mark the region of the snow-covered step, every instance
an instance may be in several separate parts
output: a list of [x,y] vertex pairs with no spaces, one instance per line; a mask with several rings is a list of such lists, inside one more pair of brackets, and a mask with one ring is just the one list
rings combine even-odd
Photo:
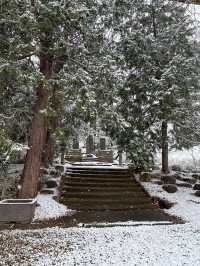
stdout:
[[106,170],[108,171],[92,170],[77,170],[69,169],[65,172],[67,173],[78,174],[84,175],[82,174],[88,174],[103,175],[127,175],[130,173],[127,170],[123,171],[110,171]]

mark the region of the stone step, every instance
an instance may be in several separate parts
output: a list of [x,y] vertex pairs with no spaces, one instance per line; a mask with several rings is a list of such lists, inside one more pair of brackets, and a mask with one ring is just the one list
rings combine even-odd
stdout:
[[91,182],[102,183],[106,182],[104,183],[130,183],[134,182],[133,179],[129,178],[106,178],[90,177],[65,177],[65,180],[69,182],[81,182],[88,183],[86,182],[90,183]]
[[[77,197],[65,199],[68,204],[75,204],[73,203],[82,204],[88,204],[86,205],[92,204],[90,205],[99,204],[97,205],[102,204],[124,204],[131,205],[139,203],[140,204],[146,203],[150,203],[152,202],[150,198],[146,196],[146,197],[134,197],[129,199],[123,198],[111,198],[113,199],[107,198],[101,198],[95,199],[91,198],[85,199],[81,198],[77,198]],[[62,200],[62,197],[61,198]]]
[[[99,182],[93,181],[87,182],[81,181],[83,182],[78,181],[76,182],[73,180],[67,180],[63,182],[63,185],[77,186],[92,187],[117,187],[121,188],[119,187],[124,187],[128,188],[136,185],[137,184],[133,181],[134,182]],[[140,187],[139,185],[136,186]]]
[[131,178],[131,175],[121,175],[109,174],[105,174],[107,175],[100,173],[102,174],[93,174],[89,173],[91,174],[75,173],[68,172],[63,176],[66,177],[70,176],[73,177],[86,177],[90,178],[88,177],[97,178],[116,178],[114,179],[123,178]]
[[125,172],[97,172],[93,171],[95,172],[91,171],[68,171],[68,170],[64,173],[66,174],[71,173],[69,174],[80,175],[86,176],[90,175],[95,176],[93,175],[98,176],[116,176],[114,177],[123,176],[132,176],[132,175],[129,171]]
[[125,186],[116,186],[106,187],[92,186],[88,187],[87,185],[85,186],[78,186],[76,183],[76,186],[72,185],[65,185],[61,188],[61,192],[66,192],[64,191],[73,192],[78,192],[76,193],[83,192],[89,192],[87,191],[94,192],[111,192],[109,193],[116,192],[121,192],[128,191],[126,192],[142,191],[141,187],[139,185],[135,184],[132,185],[127,187]]
[[60,194],[61,197],[65,197],[66,199],[71,198],[75,198],[88,199],[90,198],[97,199],[101,198],[106,199],[104,198],[108,199],[112,198],[115,199],[117,198],[118,200],[121,196],[124,200],[124,198],[143,198],[148,197],[142,192],[127,191],[109,192],[102,191],[100,192],[90,192],[92,191],[78,192],[80,193],[74,192],[66,191]]
[[91,188],[95,187],[104,188],[108,187],[113,188],[126,188],[137,187],[135,186],[140,187],[140,185],[139,185],[133,181],[133,182],[119,182],[114,184],[111,182],[94,182],[96,181],[90,182],[74,182],[70,180],[67,180],[63,182],[63,186],[83,187],[89,187],[87,188],[93,187]]
[[75,209],[81,211],[99,211],[112,210],[114,211],[125,210],[151,209],[155,208],[150,197],[145,193],[143,189],[130,174],[128,169],[113,169],[91,168],[74,167],[68,168],[66,173],[64,177],[62,177],[60,188],[60,202],[66,205],[71,209]]
[[172,223],[177,222],[177,219],[161,212],[158,208],[154,207],[156,208],[137,209],[117,210],[85,210],[76,212],[73,216],[69,217],[74,221],[76,221],[77,225],[81,223],[87,225],[92,225],[92,227],[95,227],[95,223],[97,227],[103,227],[107,226],[112,227],[120,226],[120,224],[114,224],[120,222],[122,226],[124,222],[131,221],[136,221],[137,223],[148,222],[163,222],[163,224],[166,224],[166,222]]
[[74,174],[68,173],[70,174],[67,174],[63,177],[66,178],[71,177],[90,178],[94,178],[101,179],[105,178],[106,179],[110,178],[118,180],[119,179],[124,179],[122,180],[129,179],[134,179],[129,175],[117,175],[119,176],[111,175],[103,175],[87,174],[76,174],[72,173]]
[[115,176],[120,175],[128,175],[131,174],[127,171],[128,172],[118,172],[114,171],[108,172],[92,171],[73,171],[67,170],[66,173],[75,173],[84,174],[88,174],[103,175],[117,175]]
[[110,173],[128,173],[129,171],[129,169],[123,169],[107,168],[94,168],[78,167],[69,167],[65,170],[67,171],[80,172],[91,172],[100,173],[98,172],[107,173],[105,172]]
[[61,202],[64,204],[69,208],[74,210],[81,211],[103,211],[112,210],[116,211],[123,210],[123,211],[128,210],[138,210],[149,209],[147,210],[153,209],[155,208],[153,204],[149,203],[141,203],[135,204],[135,203],[131,205],[129,204],[122,204],[124,203],[116,204],[117,203],[109,204],[87,204],[82,203],[78,204],[70,204],[67,202]]

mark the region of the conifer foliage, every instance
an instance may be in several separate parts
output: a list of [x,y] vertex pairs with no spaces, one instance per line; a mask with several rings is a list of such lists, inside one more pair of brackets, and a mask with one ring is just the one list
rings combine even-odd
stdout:
[[[96,9],[96,1],[59,1],[43,0],[23,1],[17,0],[15,1],[2,1],[1,6],[1,11],[3,15],[1,19],[1,24],[5,31],[6,38],[5,43],[7,54],[3,59],[10,67],[11,70],[14,67],[18,69],[18,76],[27,79],[27,86],[31,85],[35,99],[32,103],[32,120],[29,131],[29,147],[22,176],[22,184],[21,197],[34,197],[37,192],[37,187],[42,155],[47,133],[49,105],[50,99],[55,91],[58,95],[60,87],[64,88],[69,91],[73,86],[75,91],[77,86],[87,78],[83,70],[84,66],[83,54],[87,55],[87,48],[85,45],[85,40],[87,36],[88,23],[94,20]],[[2,64],[2,68],[6,67]]]
[[[48,164],[51,160],[51,146],[54,138],[60,138],[60,142],[66,142],[63,138],[78,132],[77,128],[82,128],[82,122],[91,124],[99,123],[121,149],[127,152],[129,158],[135,167],[148,167],[153,164],[154,153],[161,148],[163,153],[163,171],[168,172],[168,145],[179,148],[188,147],[199,142],[199,129],[195,121],[199,121],[199,106],[193,102],[198,88],[198,52],[194,46],[192,25],[185,6],[181,3],[165,0],[136,1],[124,0],[59,0],[2,0],[0,4],[0,80],[1,84],[0,93],[1,98],[0,115],[0,121],[3,126],[0,132],[1,139],[6,138],[12,141],[18,140],[24,143],[28,138],[28,148],[22,178],[21,197],[28,198],[36,196],[40,169],[42,161]],[[16,131],[11,130],[15,125]]]
[[[116,53],[115,52],[116,63],[120,71],[124,74],[122,78],[118,89],[116,95],[118,101],[116,109],[116,113],[120,114],[116,137],[119,144],[129,153],[129,157],[136,167],[149,166],[152,162],[153,154],[158,148],[162,148],[163,158],[163,171],[168,172],[168,161],[167,157],[168,147],[168,125],[170,125],[174,143],[178,142],[178,132],[175,130],[186,127],[189,112],[192,117],[192,101],[191,96],[197,92],[198,88],[198,62],[194,44],[191,18],[188,16],[187,7],[173,1],[160,0],[144,1],[136,1],[116,0],[113,6],[113,31]],[[190,131],[190,138],[195,133]]]

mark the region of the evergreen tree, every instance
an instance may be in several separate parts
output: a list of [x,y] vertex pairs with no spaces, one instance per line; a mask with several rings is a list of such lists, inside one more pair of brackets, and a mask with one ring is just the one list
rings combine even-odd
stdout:
[[138,167],[152,162],[153,154],[157,148],[161,147],[163,152],[163,171],[168,172],[168,161],[167,157],[168,145],[167,126],[169,123],[176,124],[185,124],[186,119],[182,114],[191,108],[191,96],[198,88],[198,65],[194,50],[194,43],[192,39],[193,30],[191,27],[191,22],[183,5],[172,1],[159,0],[145,1],[115,1],[113,7],[113,38],[116,48],[116,62],[124,76],[118,90],[117,96],[118,102],[115,109],[119,115],[119,122],[117,127],[113,127],[117,141],[129,152],[129,156]]
[[18,143],[24,144],[28,133],[27,128],[31,118],[31,111],[30,104],[33,99],[32,87],[33,81],[27,77],[27,73],[33,71],[33,67],[26,62],[21,56],[21,53],[16,56],[14,47],[19,48],[19,42],[14,38],[16,30],[15,26],[16,20],[10,9],[15,8],[16,4],[14,1],[9,2],[7,1],[1,1],[0,12],[1,16],[0,23],[0,36],[1,38],[0,51],[0,111],[1,135],[4,139],[1,139],[2,146],[6,146],[8,148],[3,149],[1,155],[13,146]]
[[[56,94],[59,94],[60,88],[65,88],[66,95],[87,81],[88,74],[85,70],[87,67],[87,59],[90,55],[86,45],[88,34],[89,25],[94,22],[97,14],[97,7],[102,5],[97,1],[53,1],[49,0],[37,1],[20,1],[1,2],[1,10],[2,14],[1,23],[6,29],[10,28],[9,35],[9,46],[6,61],[12,63],[16,68],[20,67],[20,61],[33,67],[32,72],[28,66],[27,71],[22,68],[18,68],[20,78],[26,76],[28,84],[31,84],[35,97],[34,104],[32,101],[32,120],[29,132],[29,147],[22,176],[23,177],[21,195],[23,197],[34,197],[37,192],[37,186],[42,156],[47,134],[48,121],[48,117],[51,110],[51,100],[56,87]],[[25,85],[22,80],[21,84]]]

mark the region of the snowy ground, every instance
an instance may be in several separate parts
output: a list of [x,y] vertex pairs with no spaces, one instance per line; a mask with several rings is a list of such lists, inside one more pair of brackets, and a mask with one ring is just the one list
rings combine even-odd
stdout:
[[[120,266],[176,266],[184,266],[182,265],[195,266],[200,265],[200,247],[199,243],[200,235],[200,199],[194,196],[191,188],[179,188],[178,192],[174,194],[169,194],[161,190],[161,186],[151,183],[143,183],[147,190],[153,195],[168,199],[170,201],[176,203],[167,213],[178,215],[187,222],[185,224],[173,225],[153,225],[153,223],[143,223],[143,225],[137,226],[131,222],[116,224],[116,227],[90,228],[82,227],[60,228],[58,227],[35,230],[26,230],[0,231],[0,266],[14,265],[19,266],[65,266],[86,265],[107,266],[111,265]],[[37,220],[47,219],[64,215],[70,215],[70,211],[65,206],[54,201],[50,195],[38,195],[38,201],[41,207],[37,207],[35,218]],[[175,160],[177,163],[177,156]]]
[[[130,266],[134,265],[151,266],[159,266],[163,265],[182,266],[182,265],[195,266],[200,265],[200,247],[199,243],[200,231],[200,209],[199,200],[191,194],[191,189],[180,188],[178,193],[172,194],[168,194],[160,191],[160,186],[153,184],[145,183],[146,188],[154,195],[161,196],[178,203],[168,212],[179,215],[188,222],[182,225],[155,225],[147,224],[140,226],[130,226],[130,222],[126,223],[122,226],[99,228],[59,228],[59,227],[36,230],[27,230],[1,231],[0,236],[0,265],[40,266],[67,265],[65,266],[83,265],[87,266],[92,265],[104,266],[113,265],[119,266],[124,265]],[[47,199],[48,195],[44,197],[39,197],[41,208],[46,206],[46,213],[41,214],[42,209],[38,209],[36,215],[40,219],[51,216],[51,206],[54,213],[61,214],[68,210],[63,206],[57,205],[57,211],[55,208],[55,202],[51,199]]]
[[[188,150],[184,149],[182,151],[180,150],[171,150],[169,153],[169,165],[179,165],[183,168],[181,169],[194,169],[192,170],[198,169],[199,171],[200,167],[200,146],[196,146]],[[160,152],[157,156],[156,160],[159,165],[161,162],[161,154]]]
[[70,215],[74,213],[75,212],[69,209],[64,205],[57,202],[52,198],[52,195],[41,195],[43,194],[39,195],[38,194],[37,201],[39,205],[40,206],[36,207],[36,208],[34,220],[36,221],[49,220],[47,219],[57,218],[63,216]]
[[149,193],[153,196],[157,196],[161,198],[169,200],[171,202],[175,203],[175,205],[170,209],[164,211],[169,213],[170,214],[175,215],[181,218],[188,223],[192,223],[192,224],[200,227],[200,198],[196,197],[194,194],[194,190],[191,188],[186,188],[178,187],[178,191],[174,194],[170,194],[162,190],[161,186],[152,183],[142,182],[143,185]]
[[115,265],[119,266],[124,265],[130,266],[135,265],[149,266],[154,265],[159,266],[163,265],[178,266],[186,265],[195,266],[200,265],[200,250],[199,239],[200,227],[189,224],[185,225],[151,226],[129,227],[103,228],[99,229],[95,228],[85,229],[87,228],[71,228],[67,229],[55,228],[32,231],[13,231],[11,232],[3,231],[0,236],[0,243],[2,248],[0,253],[1,265],[39,266],[62,265],[70,266],[79,265],[86,265],[84,266],[95,265],[101,266],[108,265]]

